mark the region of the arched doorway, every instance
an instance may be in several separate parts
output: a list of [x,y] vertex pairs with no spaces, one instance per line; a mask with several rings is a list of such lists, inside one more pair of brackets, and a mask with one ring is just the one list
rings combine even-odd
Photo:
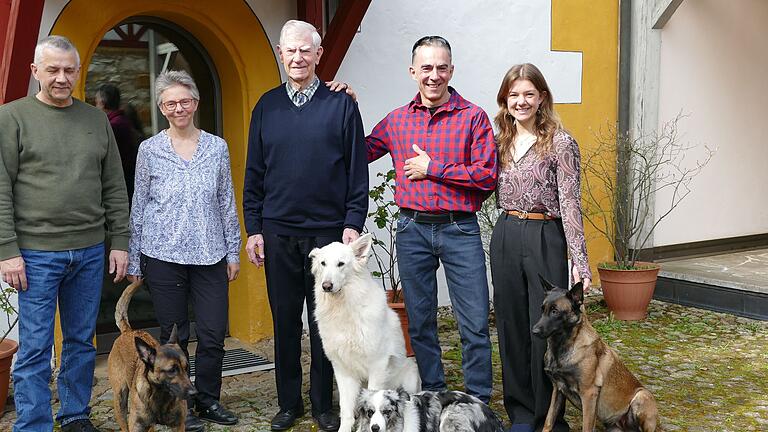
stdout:
[[[136,24],[139,20],[153,25],[171,23],[191,35],[206,51],[219,80],[217,93],[220,98],[214,114],[221,119],[216,124],[217,132],[226,139],[230,150],[233,178],[237,195],[241,197],[244,172],[250,111],[262,94],[280,82],[279,70],[271,46],[261,24],[246,2],[241,0],[221,0],[213,4],[206,0],[186,0],[182,7],[177,1],[151,0],[133,0],[129,2],[117,2],[110,0],[70,0],[63,9],[54,24],[51,33],[69,37],[79,49],[83,65],[89,65],[104,35],[119,24]],[[262,270],[248,264],[244,251],[240,260],[244,263],[239,279],[230,285],[230,334],[244,341],[255,341],[272,334],[272,325]],[[88,71],[84,70],[75,92],[75,97],[86,99],[86,85],[89,81]],[[152,19],[161,20],[153,24]]]
[[[104,108],[111,120],[114,116],[125,116],[131,119],[134,126],[134,134],[115,134],[123,163],[126,183],[130,195],[132,187],[135,158],[139,143],[145,138],[151,136],[168,127],[167,121],[158,108],[154,87],[154,78],[167,70],[186,70],[198,84],[201,102],[195,116],[195,123],[204,130],[218,135],[222,135],[220,84],[218,74],[210,56],[201,44],[188,32],[172,23],[153,17],[130,17],[109,30],[103,37],[93,54],[87,68],[87,78],[85,82],[85,100],[94,104],[99,89],[108,86],[116,87],[120,93],[120,106],[118,110]],[[118,299],[129,282],[114,283],[112,276],[105,272],[99,314],[96,327],[98,352],[107,353],[119,332],[114,320],[114,312]],[[158,336],[159,331],[149,293],[140,289],[132,299],[129,312],[132,328],[145,329]],[[194,316],[191,334],[194,339]]]

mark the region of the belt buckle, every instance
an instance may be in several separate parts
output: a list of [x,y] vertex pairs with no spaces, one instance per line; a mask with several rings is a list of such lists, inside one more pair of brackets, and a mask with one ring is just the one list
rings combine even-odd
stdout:
[[520,211],[522,212],[518,212],[518,218],[523,220],[528,219],[528,211]]

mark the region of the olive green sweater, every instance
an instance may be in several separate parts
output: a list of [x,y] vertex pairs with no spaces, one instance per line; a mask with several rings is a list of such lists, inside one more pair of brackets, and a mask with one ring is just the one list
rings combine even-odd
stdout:
[[0,106],[0,260],[20,255],[19,248],[52,251],[76,249],[92,246],[105,240],[105,227],[110,236],[112,249],[127,250],[129,236],[128,219],[128,201],[119,153],[107,116],[96,108],[75,99],[72,105],[62,108],[47,105],[33,96],[25,98]]

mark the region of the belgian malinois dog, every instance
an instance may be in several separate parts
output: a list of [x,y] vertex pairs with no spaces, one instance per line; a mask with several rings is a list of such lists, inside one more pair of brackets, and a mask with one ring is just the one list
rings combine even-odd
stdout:
[[628,431],[651,432],[660,430],[657,406],[654,397],[632,374],[621,361],[617,353],[605,344],[591,325],[582,309],[583,299],[583,286],[580,281],[569,290],[556,287],[540,276],[541,282],[547,294],[542,306],[542,316],[532,329],[533,335],[548,339],[544,362],[545,370],[554,385],[550,406],[542,432],[550,432],[566,398],[583,412],[583,432],[592,432],[597,418],[604,423],[607,432]]
[[108,373],[114,396],[114,409],[117,422],[122,432],[131,432],[146,431],[156,424],[166,425],[179,432],[184,432],[187,412],[187,399],[197,393],[188,376],[188,365],[186,357],[178,344],[177,329],[174,325],[168,344],[160,345],[148,332],[132,329],[127,318],[127,311],[131,298],[141,285],[140,281],[131,284],[124,290],[116,306],[115,319],[121,334],[115,341],[108,358]]

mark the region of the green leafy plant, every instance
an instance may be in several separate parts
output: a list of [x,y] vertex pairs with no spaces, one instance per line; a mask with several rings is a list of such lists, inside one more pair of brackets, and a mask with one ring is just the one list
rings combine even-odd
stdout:
[[4,314],[7,325],[7,328],[0,337],[0,344],[4,341],[18,322],[18,312],[11,300],[14,295],[16,295],[16,290],[10,286],[6,286],[5,288],[0,289],[0,311]]
[[495,193],[493,193],[484,201],[480,209],[476,214],[480,228],[481,238],[486,259],[486,265],[490,266],[490,242],[494,226],[499,216],[503,211],[498,207]]
[[[690,186],[693,180],[711,160],[715,151],[706,147],[702,160],[687,161],[686,156],[697,146],[681,143],[679,135],[679,124],[684,115],[677,116],[652,133],[621,133],[613,126],[595,135],[596,145],[582,156],[583,182],[583,217],[612,245],[615,252],[615,269],[636,269],[639,255],[651,239],[656,228],[691,192]],[[661,191],[671,196],[658,213],[654,200]],[[605,156],[616,153],[616,160]],[[608,263],[601,263],[602,268]]]
[[373,210],[368,213],[368,217],[372,220],[378,229],[373,231],[365,230],[371,233],[373,239],[372,252],[376,266],[376,270],[372,271],[372,275],[380,280],[382,288],[392,290],[391,301],[395,303],[401,302],[401,282],[397,264],[397,259],[395,239],[399,209],[394,201],[395,185],[395,170],[392,169],[385,173],[377,173],[380,182],[369,190],[369,195],[374,205]]

